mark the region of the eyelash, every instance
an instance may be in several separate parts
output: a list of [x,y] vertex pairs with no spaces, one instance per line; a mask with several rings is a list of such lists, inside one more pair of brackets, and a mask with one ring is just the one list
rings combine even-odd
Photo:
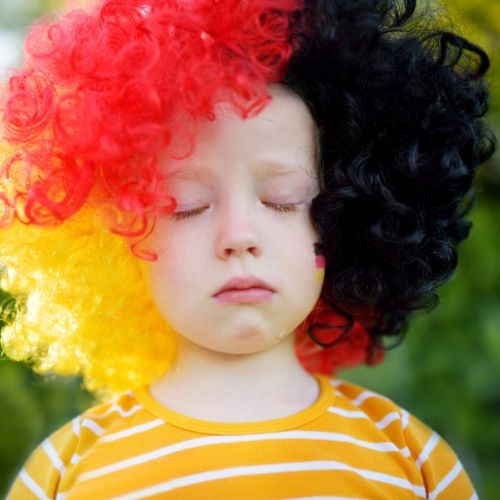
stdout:
[[299,204],[289,203],[285,203],[281,204],[269,202],[263,202],[264,205],[269,207],[279,212],[296,212],[297,210],[297,205]]
[[180,220],[195,216],[200,214],[208,207],[199,207],[197,208],[191,209],[179,212],[175,212],[171,214],[171,217],[175,220]]
[[[285,213],[296,212],[298,204],[294,203],[286,203],[282,204],[269,202],[262,202],[265,206],[269,207],[278,212]],[[179,212],[175,212],[170,215],[175,220],[180,220],[195,216],[201,214],[207,207],[199,207],[197,208],[191,209]]]

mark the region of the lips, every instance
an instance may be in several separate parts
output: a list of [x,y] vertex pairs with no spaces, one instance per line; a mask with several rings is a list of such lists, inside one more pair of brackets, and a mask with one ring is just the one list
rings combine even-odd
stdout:
[[237,277],[230,280],[221,287],[213,296],[220,302],[229,304],[248,303],[264,303],[271,300],[275,292],[274,288],[266,282],[258,278],[251,276],[245,277]]
[[264,281],[252,276],[246,277],[237,277],[230,280],[226,283],[214,294],[215,296],[223,292],[230,290],[244,290],[252,288],[258,288],[268,290],[272,292],[275,291],[271,285]]

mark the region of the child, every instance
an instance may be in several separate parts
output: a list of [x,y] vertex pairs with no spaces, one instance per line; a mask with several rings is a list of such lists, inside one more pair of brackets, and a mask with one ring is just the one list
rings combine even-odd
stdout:
[[3,348],[12,358],[30,360],[40,372],[81,373],[91,391],[122,394],[76,418],[40,444],[18,476],[8,498],[464,498],[478,498],[455,453],[431,430],[388,399],[330,376],[336,367],[381,361],[384,335],[401,335],[409,312],[431,305],[436,287],[447,280],[456,266],[456,245],[466,237],[469,225],[463,218],[476,167],[493,153],[493,137],[482,120],[488,96],[482,76],[489,66],[485,52],[451,32],[432,31],[415,13],[415,2],[292,0],[218,1],[102,0],[91,6],[36,25],[28,37],[26,66],[11,75],[3,96],[5,150],[2,171],[2,286],[16,301],[4,304]]

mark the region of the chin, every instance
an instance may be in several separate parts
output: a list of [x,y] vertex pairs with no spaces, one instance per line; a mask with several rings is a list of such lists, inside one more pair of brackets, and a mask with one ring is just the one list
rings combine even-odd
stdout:
[[245,355],[256,354],[267,350],[273,347],[278,342],[272,342],[261,334],[253,334],[245,333],[226,341],[223,345],[216,345],[212,344],[208,345],[201,345],[201,347],[224,354],[235,355]]

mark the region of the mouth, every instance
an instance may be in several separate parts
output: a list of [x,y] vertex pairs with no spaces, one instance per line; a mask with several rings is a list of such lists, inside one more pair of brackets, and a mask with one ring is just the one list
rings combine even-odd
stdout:
[[252,276],[246,277],[239,277],[231,279],[218,290],[213,296],[218,302],[228,304],[255,303],[265,303],[271,301],[276,291],[273,287],[264,281]]

